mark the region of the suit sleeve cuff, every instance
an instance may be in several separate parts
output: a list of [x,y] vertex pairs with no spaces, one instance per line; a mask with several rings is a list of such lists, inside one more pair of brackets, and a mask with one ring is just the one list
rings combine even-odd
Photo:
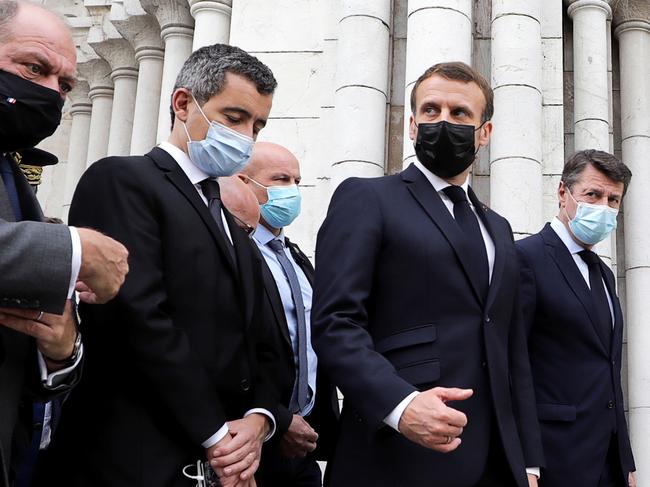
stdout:
[[540,471],[540,467],[529,467],[527,468],[526,469],[526,473],[529,474],[536,476],[539,479],[541,476]]
[[82,248],[80,238],[77,229],[74,227],[68,227],[70,232],[72,247],[72,254],[71,267],[70,280],[67,298],[72,299],[81,266],[82,254]]
[[264,442],[268,441],[275,433],[276,429],[276,422],[274,417],[272,413],[266,409],[260,408],[253,408],[245,413],[244,416],[245,417],[255,413],[262,414],[269,418],[271,425],[271,431],[267,435],[264,440]]
[[202,448],[207,449],[213,446],[223,439],[227,435],[229,431],[227,423],[223,423],[225,424],[215,433],[202,443]]
[[383,421],[386,424],[394,429],[399,432],[399,422],[403,413],[406,408],[410,403],[419,393],[419,391],[414,391],[403,399]]
[[37,350],[38,362],[42,384],[46,389],[55,390],[65,385],[65,381],[68,377],[77,367],[80,363],[82,359],[84,351],[82,342],[80,346],[79,353],[75,362],[71,366],[48,374],[48,370],[43,356],[40,351]]

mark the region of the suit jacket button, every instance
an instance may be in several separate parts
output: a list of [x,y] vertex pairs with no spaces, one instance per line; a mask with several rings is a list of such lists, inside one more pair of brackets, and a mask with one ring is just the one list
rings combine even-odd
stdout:
[[487,364],[484,360],[481,364],[481,366],[484,370],[487,366]]
[[22,304],[21,299],[17,298],[15,298],[11,300],[12,304],[19,306]]
[[484,321],[486,322],[484,323],[489,323],[491,322],[491,318],[489,316],[485,316]]
[[607,404],[607,408],[609,409],[613,409],[614,407],[614,402],[610,400]]
[[243,379],[240,383],[241,389],[245,392],[246,392],[250,389],[250,385],[248,380],[247,379]]

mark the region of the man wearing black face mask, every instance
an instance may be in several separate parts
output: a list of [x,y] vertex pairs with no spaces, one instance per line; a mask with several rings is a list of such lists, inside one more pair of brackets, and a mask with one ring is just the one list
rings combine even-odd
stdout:
[[486,80],[464,63],[445,63],[432,66],[415,83],[411,100],[410,138],[414,141],[418,160],[400,174],[376,179],[348,179],[337,188],[318,238],[312,324],[314,346],[320,363],[344,396],[339,439],[326,476],[333,487],[372,486],[502,487],[535,485],[543,461],[524,332],[518,322],[516,253],[508,222],[479,202],[467,181],[477,149],[488,144],[492,128],[493,94]]
[[19,151],[31,148],[53,132],[59,124],[64,97],[74,82],[76,60],[74,44],[67,28],[58,17],[38,6],[7,0],[0,1],[0,250],[0,402],[0,486],[10,485],[16,467],[21,461],[18,451],[30,441],[23,419],[31,420],[31,404],[35,396],[44,399],[67,390],[78,378],[77,368],[82,355],[81,340],[76,328],[71,297],[76,287],[82,299],[89,302],[105,302],[116,294],[128,269],[126,249],[119,243],[94,231],[43,223],[43,215],[33,191],[17,165]]

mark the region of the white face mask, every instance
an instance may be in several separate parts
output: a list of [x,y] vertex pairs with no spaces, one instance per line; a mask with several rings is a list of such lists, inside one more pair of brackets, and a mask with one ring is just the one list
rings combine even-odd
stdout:
[[617,228],[617,217],[619,210],[605,205],[598,205],[582,202],[578,202],[573,196],[571,192],[567,189],[568,193],[577,205],[576,213],[573,219],[569,219],[569,226],[574,236],[586,245],[594,245],[605,239],[611,232]]
[[200,141],[192,141],[184,122],[183,124],[188,140],[188,150],[191,161],[199,168],[211,177],[227,177],[242,171],[247,165],[250,159],[254,143],[253,139],[215,121],[210,121],[192,95],[197,107],[209,126],[206,138]]

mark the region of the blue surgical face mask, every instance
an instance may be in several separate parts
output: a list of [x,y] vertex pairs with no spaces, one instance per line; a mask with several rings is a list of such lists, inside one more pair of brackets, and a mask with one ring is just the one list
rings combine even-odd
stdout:
[[284,186],[265,186],[249,177],[249,179],[259,186],[267,189],[268,201],[260,206],[261,217],[273,228],[280,229],[291,224],[300,213],[301,207],[301,197],[298,186],[295,184]]
[[191,161],[199,168],[211,177],[227,177],[242,171],[249,162],[254,143],[253,139],[215,121],[210,122],[195,99],[197,107],[209,126],[206,138],[199,141],[192,141],[184,123],[182,123],[188,138],[188,150]]
[[576,215],[573,219],[569,219],[569,226],[574,236],[583,243],[589,245],[594,245],[605,239],[611,232],[617,228],[617,221],[618,209],[612,208],[607,205],[598,205],[581,202],[577,202],[570,191],[566,190],[577,205]]

